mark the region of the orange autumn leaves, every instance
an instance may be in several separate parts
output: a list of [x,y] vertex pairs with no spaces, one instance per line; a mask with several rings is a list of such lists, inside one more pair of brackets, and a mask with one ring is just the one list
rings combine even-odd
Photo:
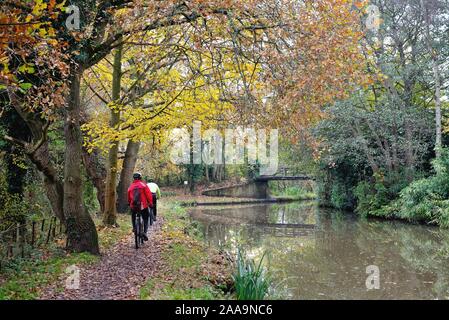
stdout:
[[301,5],[291,7],[291,13],[286,22],[288,26],[282,35],[287,39],[289,46],[284,52],[273,50],[270,55],[270,61],[276,72],[268,75],[272,88],[276,93],[276,99],[270,107],[267,117],[278,126],[288,124],[288,130],[295,137],[324,116],[323,107],[345,97],[358,87],[368,85],[373,81],[367,73],[367,61],[362,51],[362,42],[364,34],[362,28],[361,12],[353,7],[363,8],[368,2],[347,0],[318,0],[306,1]]
[[56,36],[56,31],[52,24],[58,17],[63,8],[63,2],[54,0],[45,1],[41,0],[26,1],[24,0],[5,0],[0,7],[0,84],[4,86],[7,85],[18,85],[23,89],[28,90],[31,86],[29,83],[19,83],[18,79],[18,75],[23,74],[33,74],[39,66],[37,64],[40,58],[57,53],[60,49]]
[[68,57],[64,52],[64,42],[58,39],[57,20],[64,8],[64,2],[52,0],[47,1],[41,0],[28,1],[22,0],[9,0],[4,2],[0,8],[0,90],[6,90],[14,106],[28,112],[37,112],[49,120],[54,120],[56,116],[56,110],[64,104],[64,98],[66,90],[65,81],[69,74]]
[[[250,101],[251,106],[239,110],[264,124],[286,129],[295,136],[324,116],[323,106],[346,97],[357,87],[367,85],[372,81],[366,72],[367,61],[361,50],[363,35],[361,19],[362,9],[367,6],[368,1],[340,0],[279,0],[275,2],[271,0],[193,0],[182,2],[182,9],[186,11],[185,17],[201,15],[210,20],[215,13],[218,19],[223,19],[222,31],[214,30],[217,39],[211,44],[219,46],[235,42],[229,49],[244,57],[240,63],[236,58],[236,64],[253,63],[258,73],[250,80],[252,93],[256,99]],[[44,59],[57,56],[57,48],[61,45],[52,26],[48,24],[62,9],[61,1],[27,0],[7,0],[0,9],[0,84],[14,84],[17,80],[17,75],[36,72],[39,67],[36,63],[40,61],[42,68],[46,65]],[[149,16],[162,16],[179,2],[174,0],[164,1],[134,0],[125,14],[116,16],[114,26],[120,25],[125,30],[144,30]],[[268,95],[272,97],[266,104],[262,103],[263,98]],[[18,84],[27,90],[30,85],[26,83]],[[242,83],[236,83],[236,89],[243,87]],[[17,58],[12,64],[11,53]],[[132,10],[137,15],[129,14]],[[237,42],[233,36],[239,37]],[[201,33],[198,37],[206,35]]]

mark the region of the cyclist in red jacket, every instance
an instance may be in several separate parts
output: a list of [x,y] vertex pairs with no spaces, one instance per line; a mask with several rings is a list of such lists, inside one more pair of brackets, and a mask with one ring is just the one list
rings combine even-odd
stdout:
[[130,206],[132,215],[133,233],[136,230],[135,221],[136,214],[140,211],[141,214],[144,221],[144,233],[143,237],[147,242],[148,238],[147,235],[149,215],[150,212],[148,208],[153,207],[153,201],[151,192],[147,184],[142,181],[142,175],[139,173],[134,173],[133,176],[134,181],[128,189],[128,202]]

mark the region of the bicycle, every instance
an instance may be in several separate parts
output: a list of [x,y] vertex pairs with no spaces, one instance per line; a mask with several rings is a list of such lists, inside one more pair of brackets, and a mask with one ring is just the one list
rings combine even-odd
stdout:
[[144,241],[144,236],[143,238],[144,232],[144,226],[143,219],[141,213],[142,212],[137,212],[135,218],[135,233],[134,231],[135,237],[135,248],[137,249],[140,247],[139,246],[143,245]]

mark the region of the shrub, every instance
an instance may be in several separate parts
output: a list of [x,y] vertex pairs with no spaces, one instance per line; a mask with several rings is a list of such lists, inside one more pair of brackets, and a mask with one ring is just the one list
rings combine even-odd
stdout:
[[411,184],[401,192],[400,204],[400,208],[397,213],[398,217],[414,221],[425,221],[443,226],[444,227],[449,227],[448,221],[449,219],[449,201],[447,200],[449,196],[449,190],[448,186],[449,182],[449,176],[446,174],[438,174],[429,178],[416,181]]
[[353,208],[353,196],[352,194],[345,184],[337,182],[332,185],[330,200],[332,207],[339,209],[345,210],[349,210]]
[[384,205],[388,204],[391,199],[387,188],[382,182],[378,182],[373,185],[365,181],[361,181],[357,186],[354,191],[355,196],[357,199],[357,206],[355,211],[361,215],[366,216],[370,212],[380,209]]
[[23,222],[25,218],[26,214],[30,213],[30,205],[26,202],[21,199],[19,195],[14,195],[10,194],[4,189],[0,187],[0,231],[5,230],[9,228],[19,222]]
[[449,151],[444,149],[440,158],[434,160],[433,167],[436,174],[433,176],[415,181],[401,191],[398,199],[391,203],[380,208],[374,215],[392,216],[417,222],[421,221],[439,225],[443,227],[449,227]]
[[239,250],[237,260],[237,272],[233,277],[236,294],[238,300],[263,300],[267,295],[270,285],[270,281],[262,264],[265,254],[262,257],[257,266],[253,259],[244,259],[241,249]]
[[385,176],[379,173],[374,175],[372,180],[375,182],[361,181],[354,189],[354,194],[357,200],[356,212],[364,216],[372,215],[379,216],[384,216],[385,213],[381,210],[382,208],[398,198],[402,189],[406,187],[408,183],[404,175],[397,174]]

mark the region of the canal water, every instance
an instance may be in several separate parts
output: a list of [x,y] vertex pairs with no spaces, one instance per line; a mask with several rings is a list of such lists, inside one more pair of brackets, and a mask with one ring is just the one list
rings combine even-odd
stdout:
[[264,263],[272,277],[274,294],[287,299],[449,299],[449,232],[435,227],[416,225],[395,221],[366,220],[346,213],[319,208],[315,202],[297,202],[288,204],[267,204],[212,207],[198,207],[191,211],[192,218],[200,223],[206,242],[211,246],[222,248],[236,252],[238,246],[243,246],[248,255],[258,260],[265,253]]

